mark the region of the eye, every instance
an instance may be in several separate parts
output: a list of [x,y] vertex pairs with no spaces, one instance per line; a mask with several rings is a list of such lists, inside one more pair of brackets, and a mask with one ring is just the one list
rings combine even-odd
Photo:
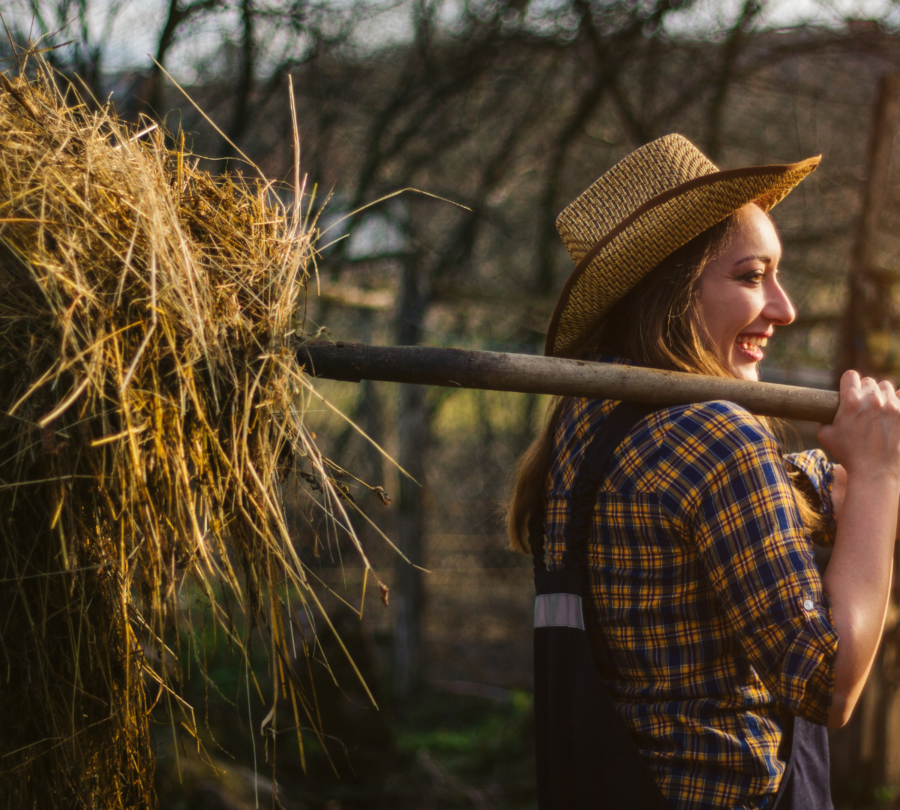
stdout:
[[740,276],[740,280],[756,286],[761,284],[765,276],[764,270],[753,270],[745,273]]

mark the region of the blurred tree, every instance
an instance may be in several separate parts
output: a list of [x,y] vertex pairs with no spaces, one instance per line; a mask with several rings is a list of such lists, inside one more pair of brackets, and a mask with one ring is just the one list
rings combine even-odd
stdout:
[[152,115],[162,117],[163,79],[162,69],[165,65],[170,50],[188,23],[204,14],[220,10],[225,7],[225,0],[193,0],[185,4],[178,0],[169,0],[166,11],[165,21],[157,39],[154,61],[150,66],[149,77],[140,91],[138,113],[148,113]]

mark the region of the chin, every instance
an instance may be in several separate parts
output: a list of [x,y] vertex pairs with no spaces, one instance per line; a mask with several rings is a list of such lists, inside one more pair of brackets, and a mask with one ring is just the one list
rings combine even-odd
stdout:
[[750,381],[759,381],[759,370],[757,362],[752,364],[742,365],[733,370],[737,378]]

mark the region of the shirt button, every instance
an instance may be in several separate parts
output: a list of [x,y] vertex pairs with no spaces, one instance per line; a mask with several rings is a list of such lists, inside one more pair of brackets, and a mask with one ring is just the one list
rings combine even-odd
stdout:
[[815,606],[812,600],[807,599],[803,602],[803,606],[804,610],[810,611],[814,609]]

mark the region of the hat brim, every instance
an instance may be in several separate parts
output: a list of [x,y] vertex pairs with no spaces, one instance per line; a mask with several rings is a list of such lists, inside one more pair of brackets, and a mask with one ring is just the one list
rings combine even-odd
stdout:
[[819,165],[821,155],[797,163],[752,167],[711,173],[677,186],[651,199],[610,231],[580,259],[563,289],[551,319],[545,345],[545,355],[568,357],[607,310],[668,255],[747,204],[755,203],[768,212]]

